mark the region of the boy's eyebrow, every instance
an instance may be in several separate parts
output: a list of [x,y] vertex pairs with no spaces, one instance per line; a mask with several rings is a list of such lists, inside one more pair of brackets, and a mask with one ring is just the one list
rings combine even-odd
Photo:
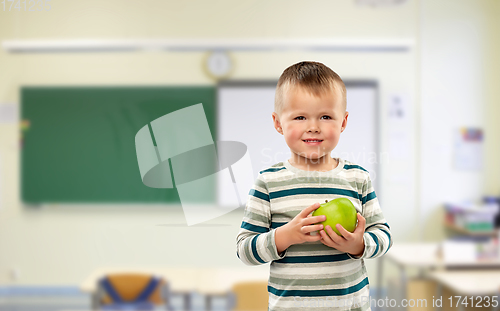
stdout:
[[[331,111],[325,110],[324,111],[320,111],[319,114],[335,114],[335,111]],[[293,112],[293,114],[308,114],[311,112],[307,111],[297,111]]]
[[[331,118],[335,118],[338,117],[339,114],[332,112],[323,112],[318,114],[319,117],[326,116],[324,115],[331,117]],[[300,116],[310,117],[308,116],[311,114],[299,112],[293,112],[295,113],[291,113],[289,116],[294,118]]]
[[[311,113],[308,111],[295,111],[291,113],[294,115],[306,115]],[[331,115],[335,114],[335,111],[322,111],[318,113],[323,115],[327,114],[325,115]]]

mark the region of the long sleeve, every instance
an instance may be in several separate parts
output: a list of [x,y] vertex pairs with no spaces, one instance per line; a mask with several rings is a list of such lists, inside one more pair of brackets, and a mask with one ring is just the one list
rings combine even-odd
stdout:
[[247,265],[261,265],[276,260],[284,258],[287,250],[278,255],[275,240],[275,229],[271,229],[271,213],[269,192],[263,175],[260,172],[252,188],[249,193],[240,230],[236,239],[237,255],[240,260]]
[[381,210],[378,199],[372,186],[372,183],[368,174],[368,177],[363,184],[361,200],[362,202],[362,215],[366,220],[365,232],[363,237],[365,245],[364,253],[360,256],[349,256],[354,259],[375,258],[383,256],[390,248],[392,246],[393,242],[391,231],[389,226]]

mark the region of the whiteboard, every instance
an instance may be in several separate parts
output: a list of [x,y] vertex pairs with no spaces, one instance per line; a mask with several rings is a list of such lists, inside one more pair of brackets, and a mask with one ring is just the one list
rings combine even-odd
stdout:
[[[226,82],[219,84],[217,92],[218,113],[217,120],[217,141],[238,141],[246,144],[251,160],[254,180],[257,178],[259,171],[290,158],[291,153],[282,135],[275,130],[272,119],[276,82]],[[379,167],[378,128],[378,85],[376,81],[345,81],[347,92],[347,110],[349,114],[347,126],[341,135],[338,145],[332,152],[332,157],[339,157],[362,166],[369,171],[376,191],[378,190],[377,181],[380,177],[378,173]],[[221,181],[218,185],[218,203],[222,205],[234,204],[239,205],[237,201],[233,202],[225,196],[233,191],[232,186],[226,184]]]

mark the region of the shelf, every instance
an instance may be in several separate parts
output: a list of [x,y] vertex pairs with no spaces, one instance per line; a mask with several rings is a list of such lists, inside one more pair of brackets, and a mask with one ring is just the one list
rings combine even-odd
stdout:
[[193,38],[187,39],[166,38],[162,39],[90,39],[14,40],[2,41],[3,49],[10,53],[73,52],[125,52],[148,51],[205,51],[218,50],[241,51],[310,50],[314,51],[367,52],[410,52],[415,44],[414,39],[392,39],[376,38],[354,39],[340,39],[322,38],[314,39],[304,38],[298,39],[276,38],[255,39],[251,38],[244,39],[234,38]]
[[498,229],[494,230],[484,231],[471,231],[462,227],[460,227],[447,221],[444,222],[445,227],[458,233],[467,235],[472,236],[496,237],[500,234]]

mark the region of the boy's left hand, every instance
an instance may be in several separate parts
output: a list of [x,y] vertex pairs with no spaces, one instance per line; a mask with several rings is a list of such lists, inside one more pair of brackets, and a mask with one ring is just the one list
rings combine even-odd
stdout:
[[325,245],[350,254],[354,256],[360,256],[363,254],[365,245],[364,244],[364,240],[363,238],[366,221],[364,217],[359,213],[357,215],[358,223],[356,229],[352,233],[348,231],[339,224],[336,225],[336,229],[343,235],[341,236],[337,235],[330,226],[326,226],[326,228],[320,231],[322,239],[320,241]]

